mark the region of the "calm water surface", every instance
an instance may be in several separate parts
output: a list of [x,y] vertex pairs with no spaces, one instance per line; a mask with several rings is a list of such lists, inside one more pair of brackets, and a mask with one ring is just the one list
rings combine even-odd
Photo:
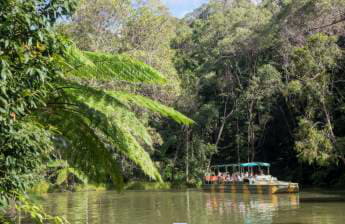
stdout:
[[253,195],[222,193],[206,193],[199,191],[175,192],[127,192],[119,194],[115,192],[109,191],[107,192],[65,193],[49,194],[45,196],[43,206],[51,213],[64,216],[73,224],[170,224],[174,223],[203,224],[219,224],[242,223],[248,224],[285,223],[296,224],[303,223],[324,224],[345,223],[345,202],[325,202],[321,203],[311,202],[300,202],[300,199],[314,197],[324,197],[326,194],[306,193],[287,195]]

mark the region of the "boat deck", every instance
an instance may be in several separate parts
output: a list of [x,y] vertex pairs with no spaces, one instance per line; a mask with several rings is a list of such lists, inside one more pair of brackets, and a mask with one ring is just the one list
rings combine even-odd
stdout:
[[239,193],[260,194],[267,194],[288,193],[298,193],[299,191],[299,187],[297,183],[286,183],[282,184],[278,183],[266,184],[260,184],[238,183],[214,183],[212,184],[204,184],[203,186],[203,190],[207,191],[216,192],[224,192]]

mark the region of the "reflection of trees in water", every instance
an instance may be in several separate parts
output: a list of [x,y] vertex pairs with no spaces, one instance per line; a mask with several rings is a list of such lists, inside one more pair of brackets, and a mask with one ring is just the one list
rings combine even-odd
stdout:
[[210,193],[205,195],[206,197],[206,203],[205,207],[208,211],[206,212],[216,214],[220,216],[229,216],[227,217],[235,216],[241,219],[246,222],[256,218],[255,224],[257,222],[259,217],[263,221],[270,223],[274,215],[279,209],[284,208],[295,209],[299,207],[299,198],[298,194],[278,195],[254,195],[244,194],[222,193]]
[[[85,202],[86,197],[82,197],[79,193],[77,198],[77,194],[67,193],[55,193],[53,194],[49,194],[47,197],[47,201],[45,204],[45,206],[48,210],[50,214],[62,216],[70,220],[75,220],[74,224],[84,223],[85,214],[85,210],[84,206],[87,206]],[[72,211],[67,208],[73,208]]]
[[140,224],[185,222],[191,224],[211,224],[238,223],[270,223],[277,210],[283,207],[290,208],[298,208],[298,195],[248,195],[242,194],[220,193],[186,192],[126,192],[122,195],[115,192],[90,192],[88,193],[78,193],[56,194],[49,195],[45,203],[45,207],[51,212],[58,215],[63,215],[74,224],[94,224],[98,223],[115,224],[142,223]]

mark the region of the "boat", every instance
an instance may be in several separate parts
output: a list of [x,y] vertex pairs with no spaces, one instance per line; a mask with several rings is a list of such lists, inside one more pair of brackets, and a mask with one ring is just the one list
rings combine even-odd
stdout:
[[270,175],[270,164],[263,162],[251,162],[249,163],[230,164],[211,166],[208,172],[204,175],[203,182],[203,190],[208,191],[222,192],[241,193],[264,194],[293,193],[299,193],[299,184],[290,182],[282,181],[278,180],[277,178]]

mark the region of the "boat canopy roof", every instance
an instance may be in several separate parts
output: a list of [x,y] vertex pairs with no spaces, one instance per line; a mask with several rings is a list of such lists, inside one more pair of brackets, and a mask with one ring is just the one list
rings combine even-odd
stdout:
[[261,162],[251,162],[249,163],[232,164],[218,165],[210,166],[215,168],[230,167],[270,167],[270,164],[269,163]]
[[257,166],[264,167],[270,167],[270,164],[269,163],[259,162],[252,162],[250,163],[241,163],[240,166],[243,167],[253,167]]

